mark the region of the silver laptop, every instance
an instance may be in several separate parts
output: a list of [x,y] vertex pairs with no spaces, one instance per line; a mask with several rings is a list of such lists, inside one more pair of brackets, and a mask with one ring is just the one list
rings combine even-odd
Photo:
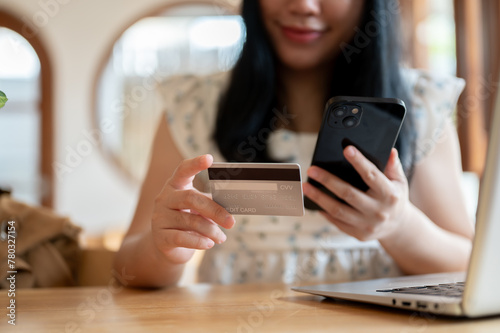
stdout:
[[489,145],[485,171],[480,189],[479,204],[476,217],[476,227],[472,253],[467,272],[408,276],[346,283],[296,287],[292,290],[328,297],[370,303],[387,306],[454,316],[476,317],[500,314],[500,89],[497,95],[490,135]]

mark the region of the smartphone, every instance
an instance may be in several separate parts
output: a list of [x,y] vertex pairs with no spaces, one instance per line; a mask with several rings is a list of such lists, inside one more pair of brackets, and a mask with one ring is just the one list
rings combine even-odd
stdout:
[[[326,105],[311,164],[322,168],[344,180],[361,190],[366,191],[368,187],[361,177],[343,155],[344,148],[350,145],[354,146],[380,170],[384,170],[389,158],[391,151],[395,144],[405,117],[406,109],[404,102],[400,99],[389,98],[353,97],[339,96],[330,99]],[[343,202],[318,182],[308,178],[307,181],[329,195]],[[319,206],[308,198],[304,197],[305,208],[312,210],[322,210]]]

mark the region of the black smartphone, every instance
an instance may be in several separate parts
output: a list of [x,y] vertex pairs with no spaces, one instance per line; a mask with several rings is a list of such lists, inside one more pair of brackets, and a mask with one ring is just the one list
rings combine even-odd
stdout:
[[[367,158],[383,171],[388,161],[391,151],[395,144],[405,117],[406,109],[404,101],[394,98],[351,97],[339,96],[330,99],[326,105],[321,126],[311,164],[322,168],[344,180],[361,190],[366,191],[368,187],[361,177],[343,155],[344,148],[350,145],[355,146]],[[318,182],[308,178],[307,181],[329,195],[342,201]],[[319,206],[308,198],[304,197],[305,208],[312,210],[322,210]]]

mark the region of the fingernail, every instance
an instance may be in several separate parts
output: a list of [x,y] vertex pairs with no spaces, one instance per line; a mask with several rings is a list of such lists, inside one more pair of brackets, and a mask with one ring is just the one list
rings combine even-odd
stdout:
[[314,168],[310,168],[308,171],[308,175],[313,178],[317,178],[319,175],[319,171]]
[[350,157],[354,157],[355,155],[355,151],[354,147],[350,146],[348,147],[347,147],[345,152],[346,154],[346,156]]
[[228,215],[225,220],[229,226],[230,224],[231,228],[235,223],[235,220],[233,216],[232,215]]
[[216,243],[212,240],[210,239],[208,239],[206,240],[206,244],[205,244],[207,249],[208,249],[212,248],[215,244]]
[[227,239],[227,237],[224,232],[221,231],[219,238],[219,244],[220,244],[226,241]]
[[202,163],[207,163],[211,165],[213,162],[213,157],[209,154],[205,154],[207,155],[203,155]]

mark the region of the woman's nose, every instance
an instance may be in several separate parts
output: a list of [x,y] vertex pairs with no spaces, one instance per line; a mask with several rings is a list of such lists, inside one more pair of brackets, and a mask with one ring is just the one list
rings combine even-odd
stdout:
[[299,15],[306,15],[306,16],[319,14],[321,11],[321,4],[322,0],[290,0],[288,5],[288,9],[294,14]]

